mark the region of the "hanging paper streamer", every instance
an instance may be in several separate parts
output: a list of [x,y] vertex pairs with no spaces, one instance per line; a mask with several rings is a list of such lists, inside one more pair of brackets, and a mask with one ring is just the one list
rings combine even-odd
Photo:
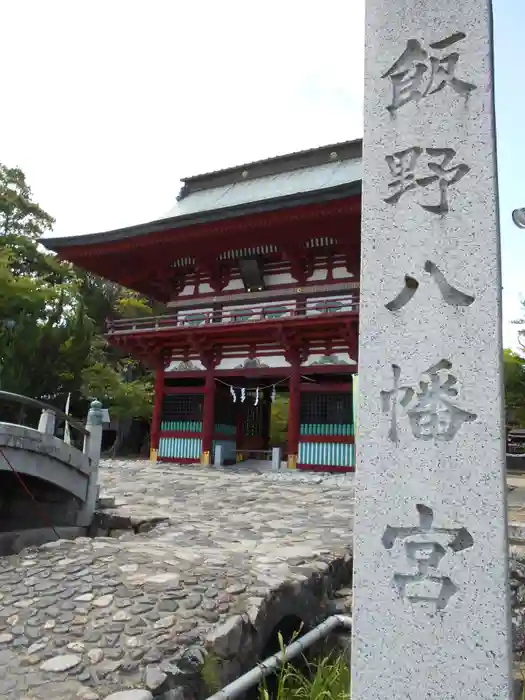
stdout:
[[[271,394],[270,398],[272,403],[276,402],[277,395],[276,386],[289,381],[290,377],[285,377],[274,384],[270,384],[260,387],[256,387],[254,398],[254,405],[257,406],[261,400],[261,391],[271,388]],[[225,382],[219,379],[216,379],[217,382],[228,388],[234,403],[238,401],[239,395],[241,403],[244,403],[247,396],[247,392],[245,387],[236,387]],[[253,391],[250,391],[249,396],[253,395]],[[307,376],[303,378],[312,381]]]

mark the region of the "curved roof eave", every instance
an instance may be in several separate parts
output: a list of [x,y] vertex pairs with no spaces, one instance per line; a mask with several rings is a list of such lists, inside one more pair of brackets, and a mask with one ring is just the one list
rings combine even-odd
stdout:
[[313,190],[300,192],[227,206],[218,206],[212,209],[180,214],[146,223],[104,232],[76,236],[43,238],[39,241],[47,248],[56,252],[65,249],[81,246],[93,246],[143,236],[164,231],[183,228],[194,225],[239,217],[250,214],[261,213],[303,205],[355,196],[361,194],[361,178],[331,187],[320,188]]

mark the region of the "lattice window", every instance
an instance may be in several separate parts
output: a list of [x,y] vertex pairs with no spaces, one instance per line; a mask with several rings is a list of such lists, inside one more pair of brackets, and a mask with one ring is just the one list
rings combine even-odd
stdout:
[[216,393],[215,398],[215,424],[236,425],[236,410],[237,404],[233,402],[232,398],[228,390],[221,387]]
[[163,421],[197,421],[202,420],[202,410],[203,398],[202,394],[197,395],[185,394],[170,394],[165,396],[163,402],[162,417]]
[[348,424],[352,422],[352,397],[349,391],[348,393],[306,393],[301,395],[301,424]]
[[256,406],[250,403],[246,406],[246,410],[244,428],[245,437],[261,437],[263,417],[263,412],[265,408],[263,403],[260,403]]

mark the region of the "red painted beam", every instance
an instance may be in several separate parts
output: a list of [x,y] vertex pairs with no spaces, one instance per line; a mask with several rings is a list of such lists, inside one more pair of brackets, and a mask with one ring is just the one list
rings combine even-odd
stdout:
[[348,435],[300,435],[299,442],[314,443],[330,443],[349,444],[353,444],[355,440],[354,436]]
[[[195,438],[199,439],[202,438],[202,431],[195,432],[185,431],[168,430],[166,431],[161,431],[159,435],[163,438]],[[235,436],[220,433],[214,433],[213,438],[214,440],[233,441]]]
[[[280,378],[290,376],[291,367],[264,368],[226,369],[215,371],[215,375],[225,381],[229,378],[249,378],[253,379],[270,378]],[[301,366],[301,376],[309,376],[318,374],[335,375],[350,375],[356,373],[358,368],[356,363],[353,365],[319,365]],[[204,380],[204,370],[193,370],[189,371],[177,371],[167,372],[165,375],[171,379],[199,379]]]
[[302,392],[318,393],[322,392],[331,393],[352,393],[352,385],[350,382],[342,383],[336,383],[332,384],[328,382],[319,383],[304,382],[300,384]]

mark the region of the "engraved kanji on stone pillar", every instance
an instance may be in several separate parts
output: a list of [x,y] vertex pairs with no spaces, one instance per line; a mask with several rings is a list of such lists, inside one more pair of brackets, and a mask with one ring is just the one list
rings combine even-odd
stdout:
[[435,605],[436,610],[443,610],[451,598],[459,589],[449,576],[440,574],[439,568],[442,560],[450,553],[460,552],[473,546],[474,542],[472,536],[464,527],[454,528],[442,528],[433,526],[434,514],[432,509],[422,504],[416,505],[419,516],[419,525],[399,527],[387,526],[382,537],[382,544],[386,550],[392,550],[398,540],[404,545],[407,561],[410,568],[415,568],[415,571],[408,573],[397,571],[393,573],[392,581],[401,598],[406,599],[411,603]]
[[493,84],[491,0],[366,0],[366,20],[359,350],[359,426],[355,436],[357,457],[355,489],[352,663],[352,700],[405,700],[409,698],[508,700],[511,696],[510,617],[507,590],[508,575],[502,374],[500,240],[498,222]]
[[401,370],[397,365],[392,365],[393,373],[393,388],[389,390],[382,390],[380,394],[383,413],[390,413],[389,439],[395,443],[398,439],[398,431],[396,406],[398,402],[406,410],[413,436],[417,439],[427,440],[448,441],[453,439],[463,424],[476,419],[476,414],[465,410],[453,403],[450,399],[458,396],[457,379],[450,371],[452,364],[447,360],[441,360],[423,372],[423,377],[419,382],[419,388],[415,389],[411,386],[399,386]]
[[409,102],[417,102],[428,95],[434,94],[442,90],[447,86],[459,95],[468,96],[477,86],[456,76],[456,70],[460,55],[456,49],[447,54],[447,49],[466,38],[464,32],[456,32],[442,40],[431,43],[429,47],[433,53],[424,48],[418,39],[409,39],[402,54],[382,77],[390,79],[392,84],[392,100],[387,109],[393,113]]
[[[415,146],[386,156],[385,159],[391,174],[391,180],[387,187],[393,192],[384,201],[390,204],[397,204],[405,193],[418,187],[427,188],[435,184],[439,194],[439,201],[432,203],[418,202],[422,208],[434,214],[446,214],[449,210],[449,188],[457,183],[470,171],[470,167],[464,163],[452,164],[457,154],[453,148],[423,148]],[[427,158],[427,169],[432,174],[418,176],[418,169],[423,152]]]

